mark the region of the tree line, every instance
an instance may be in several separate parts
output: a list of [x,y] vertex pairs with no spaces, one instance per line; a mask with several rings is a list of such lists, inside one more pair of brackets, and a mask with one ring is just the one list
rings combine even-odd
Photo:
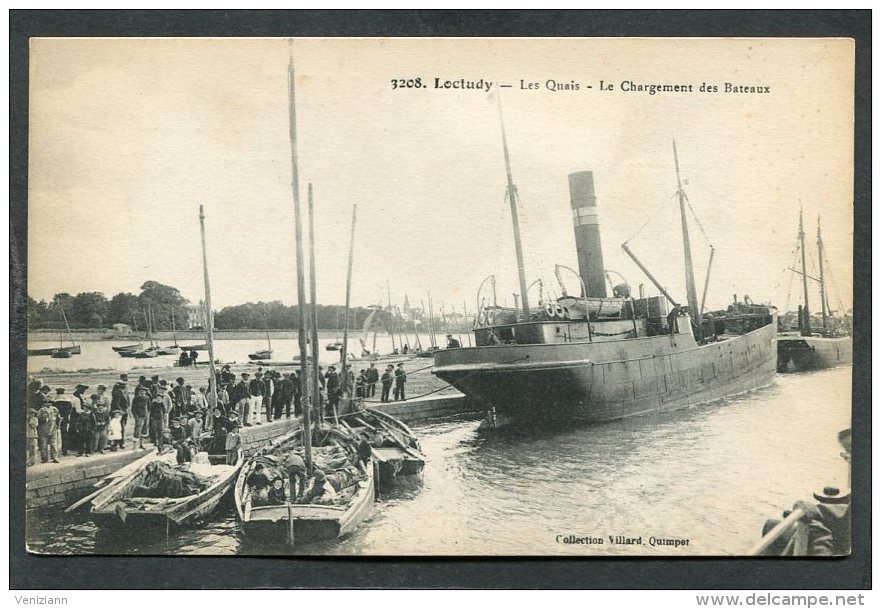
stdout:
[[[183,297],[177,288],[148,280],[141,286],[139,294],[119,293],[109,299],[101,292],[85,292],[74,295],[67,293],[56,294],[50,302],[28,298],[27,314],[29,329],[59,329],[64,327],[62,309],[71,329],[106,329],[118,324],[126,324],[137,331],[144,331],[148,316],[152,321],[153,330],[161,331],[189,328],[188,300]],[[219,330],[262,329],[298,329],[299,312],[297,305],[289,306],[279,301],[248,303],[225,307],[214,314],[214,326]],[[369,326],[380,331],[413,332],[413,320],[419,320],[421,330],[427,330],[427,320],[419,308],[409,310],[406,314],[377,307],[351,307],[349,313],[348,329],[356,331],[362,330],[372,313]],[[345,324],[345,307],[340,305],[317,305],[318,328],[323,330],[342,329]],[[441,333],[443,320],[435,313],[435,330]],[[447,320],[453,325],[455,316],[461,323],[461,315],[447,314]]]

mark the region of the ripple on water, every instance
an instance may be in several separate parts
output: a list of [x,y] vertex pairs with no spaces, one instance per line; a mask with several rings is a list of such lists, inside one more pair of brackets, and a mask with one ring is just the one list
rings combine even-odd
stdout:
[[[567,546],[554,541],[559,533],[604,537],[611,535],[687,537],[692,541],[680,554],[736,554],[745,552],[758,539],[764,519],[777,516],[795,501],[827,483],[846,484],[846,470],[838,455],[836,433],[850,421],[850,367],[809,374],[779,375],[775,386],[733,398],[676,412],[592,426],[549,430],[478,430],[479,421],[462,419],[416,425],[428,462],[422,477],[406,479],[396,486],[385,486],[375,514],[346,539],[296,548],[298,554],[633,554],[633,546]],[[28,536],[31,551],[50,553],[288,554],[286,547],[254,547],[238,532],[233,507],[226,505],[201,527],[182,530],[166,539],[100,537],[86,514],[47,518],[28,517]],[[635,551],[651,555],[671,553],[670,549],[642,545]]]

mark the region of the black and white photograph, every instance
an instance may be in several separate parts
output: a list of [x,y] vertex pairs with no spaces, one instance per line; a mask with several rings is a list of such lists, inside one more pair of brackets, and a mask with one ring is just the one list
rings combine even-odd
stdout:
[[29,48],[27,219],[27,400],[16,433],[26,433],[25,548],[35,555],[470,557],[837,557],[851,555],[851,439],[854,294],[854,40],[845,38],[186,38],[34,37]]

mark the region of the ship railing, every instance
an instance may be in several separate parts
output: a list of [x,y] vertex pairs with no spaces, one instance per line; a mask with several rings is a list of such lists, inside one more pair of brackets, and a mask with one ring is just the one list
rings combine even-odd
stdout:
[[769,550],[781,539],[788,537],[788,541],[783,551],[774,555],[791,556],[806,556],[808,552],[808,541],[809,525],[805,519],[806,513],[801,509],[796,508],[776,525],[749,551],[749,555],[758,556],[770,556]]

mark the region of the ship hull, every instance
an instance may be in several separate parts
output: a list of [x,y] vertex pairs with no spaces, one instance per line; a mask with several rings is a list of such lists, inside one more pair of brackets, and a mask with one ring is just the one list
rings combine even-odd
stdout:
[[657,336],[606,342],[491,346],[445,350],[437,353],[434,373],[473,399],[512,420],[595,423],[673,410],[726,397],[772,384],[776,370],[776,322],[742,335],[698,347],[690,334]]
[[779,335],[777,345],[777,366],[779,372],[792,372],[811,371],[825,369],[852,363],[852,337],[832,337],[789,335]]

